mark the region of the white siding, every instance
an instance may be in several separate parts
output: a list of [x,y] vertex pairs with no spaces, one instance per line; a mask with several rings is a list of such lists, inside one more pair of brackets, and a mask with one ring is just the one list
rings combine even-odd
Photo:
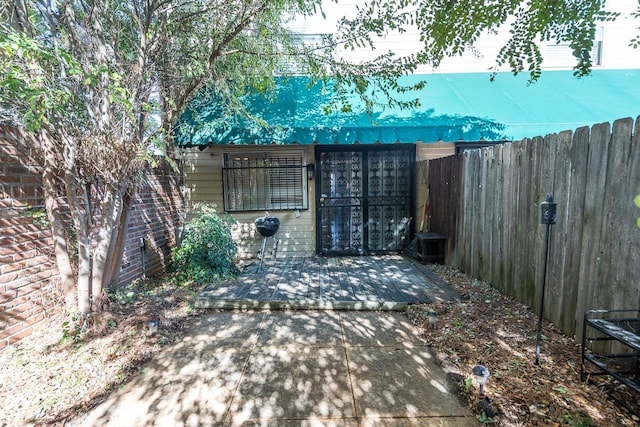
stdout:
[[[304,150],[307,163],[313,163],[313,146],[280,145],[276,146],[245,146],[215,145],[201,151],[195,148],[183,150],[182,157],[184,165],[185,181],[185,199],[187,207],[188,217],[192,217],[194,205],[199,202],[205,202],[214,204],[220,213],[224,213],[222,173],[222,160],[223,152],[229,152],[265,150],[272,152],[280,150],[287,151],[294,149]],[[309,210],[300,210],[300,217],[296,219],[295,210],[279,211],[271,211],[270,214],[279,218],[282,224],[276,236],[280,241],[277,256],[310,255],[315,252],[314,193],[315,184],[312,180],[309,184]],[[238,246],[240,259],[254,258],[258,252],[263,238],[255,229],[254,220],[259,217],[265,215],[263,210],[253,212],[235,212],[229,214],[235,222],[232,228],[232,235]]]
[[[630,40],[639,34],[640,20],[633,18],[632,13],[638,6],[637,0],[615,0],[607,2],[606,10],[620,12],[620,17],[614,21],[600,23],[603,32],[597,36],[602,39],[602,64],[593,68],[604,68],[619,69],[640,68],[640,51],[629,47]],[[481,36],[474,46],[473,51],[468,51],[461,55],[444,59],[437,69],[424,65],[417,67],[416,74],[436,72],[441,73],[474,72],[489,72],[496,66],[495,59],[500,49],[509,38],[509,26],[505,25],[492,34],[486,33]],[[375,39],[378,48],[374,51],[367,47],[354,50],[343,51],[341,55],[353,63],[369,60],[384,52],[391,51],[401,56],[415,52],[421,47],[417,30],[409,28],[405,33],[390,33],[383,39]],[[357,1],[335,2],[331,0],[325,0],[322,5],[327,19],[318,16],[296,21],[291,26],[294,31],[305,34],[331,33],[336,31],[336,23],[341,16],[353,16],[356,10],[355,5],[363,3]],[[557,56],[558,52],[547,52],[547,46],[542,44],[541,49],[545,62],[543,68],[571,68],[576,63],[570,51],[565,49],[561,57]],[[499,71],[509,71],[508,66],[504,65]]]
[[[222,175],[222,156],[225,151],[253,150],[290,151],[297,148],[305,150],[307,163],[314,163],[314,146],[279,145],[275,146],[241,146],[215,145],[201,151],[195,148],[182,150],[181,157],[183,162],[185,178],[185,201],[189,218],[193,217],[193,208],[196,203],[203,202],[214,204],[220,213],[224,213]],[[295,211],[274,211],[269,213],[279,218],[282,223],[276,236],[280,241],[278,252],[279,257],[314,255],[316,234],[315,219],[315,180],[309,182],[309,210],[300,210],[300,217],[296,218]],[[455,143],[417,143],[416,186],[416,229],[420,227],[427,185],[426,178],[426,160],[451,155],[455,153]],[[238,246],[240,259],[255,258],[262,242],[262,236],[255,231],[254,220],[265,213],[261,211],[254,212],[235,212],[229,215],[237,222],[232,226],[232,235]]]

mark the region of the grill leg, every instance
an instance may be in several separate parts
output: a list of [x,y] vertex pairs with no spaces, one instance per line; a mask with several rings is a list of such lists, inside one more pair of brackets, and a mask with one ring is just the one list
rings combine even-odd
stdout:
[[276,260],[277,256],[277,251],[279,243],[279,240],[274,237],[272,237],[274,241],[273,246],[273,259]]
[[257,272],[260,272],[261,270],[264,257],[264,254],[266,246],[266,242],[267,238],[265,237],[263,240],[261,247],[261,248],[258,254],[259,262]]

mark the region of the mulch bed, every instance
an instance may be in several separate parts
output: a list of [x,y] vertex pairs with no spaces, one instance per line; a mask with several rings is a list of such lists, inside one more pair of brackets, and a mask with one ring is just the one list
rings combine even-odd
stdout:
[[[530,308],[502,294],[488,284],[466,276],[457,270],[447,266],[431,265],[432,269],[462,295],[461,303],[422,305],[411,306],[408,313],[413,322],[422,327],[422,335],[437,356],[437,360],[448,373],[456,392],[477,415],[481,422],[504,426],[536,426],[540,425],[561,426],[637,426],[640,419],[626,410],[608,395],[613,393],[632,406],[639,397],[606,377],[599,377],[597,383],[583,383],[580,379],[580,346],[572,338],[565,335],[549,322],[543,322],[543,332],[539,365],[534,364],[538,317]],[[482,397],[471,373],[475,364],[482,364],[491,371]],[[430,312],[436,312],[435,320]]]

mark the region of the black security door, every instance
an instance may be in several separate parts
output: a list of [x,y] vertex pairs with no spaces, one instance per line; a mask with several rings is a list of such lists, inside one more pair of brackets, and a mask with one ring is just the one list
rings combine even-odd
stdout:
[[403,248],[412,225],[409,221],[414,211],[414,193],[415,145],[396,145],[354,146],[316,146],[316,170],[319,171],[316,186],[316,199],[317,253],[325,255],[361,255],[399,251]]

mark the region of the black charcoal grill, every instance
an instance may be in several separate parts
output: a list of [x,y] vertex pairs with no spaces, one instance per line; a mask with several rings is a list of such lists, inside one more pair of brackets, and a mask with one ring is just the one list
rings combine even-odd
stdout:
[[267,238],[273,238],[273,249],[272,254],[274,261],[276,258],[277,248],[279,241],[274,237],[278,230],[280,225],[279,218],[270,216],[266,211],[265,216],[258,218],[254,221],[257,230],[263,237],[261,248],[258,254],[259,262],[258,270],[260,272],[265,253]]
[[264,237],[271,237],[275,235],[279,228],[280,222],[278,218],[269,216],[264,216],[266,217],[261,217],[255,220],[255,225],[258,232]]

